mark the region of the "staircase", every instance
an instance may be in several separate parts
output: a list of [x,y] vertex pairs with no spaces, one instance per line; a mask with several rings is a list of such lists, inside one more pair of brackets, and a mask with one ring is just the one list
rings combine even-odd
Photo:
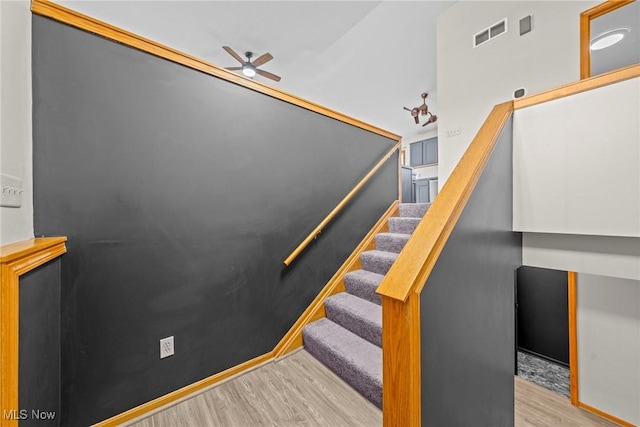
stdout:
[[347,273],[344,278],[345,291],[328,297],[325,301],[326,317],[309,324],[303,330],[303,339],[305,349],[378,407],[382,408],[382,318],[381,299],[375,291],[430,205],[405,203],[399,206],[399,216],[388,218],[388,232],[375,235],[375,250],[365,251],[360,256],[361,269]]

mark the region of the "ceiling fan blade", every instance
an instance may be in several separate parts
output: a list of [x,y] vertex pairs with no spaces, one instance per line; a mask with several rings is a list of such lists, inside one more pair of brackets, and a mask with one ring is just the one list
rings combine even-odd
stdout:
[[242,70],[243,67],[227,67],[226,69],[231,71],[235,71]]
[[252,64],[257,67],[264,64],[273,59],[273,56],[269,53],[265,53],[253,61]]
[[242,64],[245,62],[234,50],[227,46],[223,46],[223,49],[239,62]]
[[403,109],[407,111],[411,111],[411,109],[406,107],[403,107]]
[[281,80],[281,77],[263,70],[257,69],[256,68],[256,73],[262,76],[278,82]]

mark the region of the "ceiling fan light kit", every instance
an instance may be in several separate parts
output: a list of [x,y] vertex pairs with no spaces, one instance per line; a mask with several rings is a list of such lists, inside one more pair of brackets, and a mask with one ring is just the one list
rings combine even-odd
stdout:
[[419,116],[428,116],[426,122],[422,125],[423,127],[429,124],[437,121],[438,117],[430,112],[426,103],[426,99],[429,95],[426,93],[422,93],[421,96],[423,101],[422,104],[417,107],[410,109],[406,107],[403,107],[404,110],[409,111],[412,117],[413,117],[416,125],[420,123]]
[[253,52],[245,52],[246,61],[241,58],[234,50],[227,46],[223,46],[223,49],[235,59],[242,64],[240,67],[228,67],[225,69],[232,71],[241,71],[244,76],[252,78],[257,74],[277,82],[281,80],[281,77],[263,70],[256,68],[273,59],[273,57],[270,53],[266,53],[258,57],[252,63]]

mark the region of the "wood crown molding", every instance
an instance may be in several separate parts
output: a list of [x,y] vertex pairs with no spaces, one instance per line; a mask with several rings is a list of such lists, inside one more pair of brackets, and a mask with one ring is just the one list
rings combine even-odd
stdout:
[[495,146],[501,131],[513,112],[513,100],[495,106],[471,143],[444,186],[385,277],[377,290],[377,294],[405,302],[411,292],[420,292],[433,268],[469,198]]
[[[0,247],[0,407],[2,411],[19,411],[18,393],[19,381],[18,375],[19,349],[19,277],[24,274],[66,253],[65,241],[67,237],[55,237],[53,238],[36,238]],[[0,427],[14,427],[18,425],[18,419],[11,419],[3,412],[0,416]]]
[[640,77],[640,64],[630,66],[575,82],[537,94],[515,100],[514,103],[514,109],[516,110],[547,102],[576,94],[638,77]]
[[185,53],[161,44],[107,23],[100,21],[48,0],[31,0],[31,11],[36,14],[53,19],[57,21],[159,57],[210,75],[215,77],[323,115],[396,141],[400,140],[400,136],[367,123],[291,94],[271,86],[250,79]]

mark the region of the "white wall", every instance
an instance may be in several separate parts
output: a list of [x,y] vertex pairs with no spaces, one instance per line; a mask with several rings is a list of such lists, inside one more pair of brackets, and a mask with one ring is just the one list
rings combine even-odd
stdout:
[[514,111],[514,194],[513,231],[611,236],[640,237],[640,77],[600,88]]
[[29,1],[9,1],[1,0],[0,5],[0,129],[0,172],[22,179],[23,191],[21,208],[0,208],[0,244],[5,244],[33,237],[32,146],[31,43],[31,14]]
[[587,273],[598,275],[629,279],[640,280],[640,239],[636,238],[574,235],[533,233],[523,233],[523,264],[529,266]]
[[621,279],[585,274],[579,274],[577,280],[577,312],[579,388],[579,400],[584,403],[629,422],[640,425],[640,281]]
[[[579,14],[601,1],[540,1],[536,2],[486,1],[460,1],[438,16],[437,47],[439,161],[439,185],[442,186],[495,104],[511,100],[515,89],[525,87],[532,94],[571,82],[579,79]],[[506,17],[508,20],[508,32],[476,48],[472,48],[472,38],[474,34]],[[533,18],[533,32],[519,36],[519,19],[531,14]],[[461,135],[447,137],[447,130],[461,128]]]

